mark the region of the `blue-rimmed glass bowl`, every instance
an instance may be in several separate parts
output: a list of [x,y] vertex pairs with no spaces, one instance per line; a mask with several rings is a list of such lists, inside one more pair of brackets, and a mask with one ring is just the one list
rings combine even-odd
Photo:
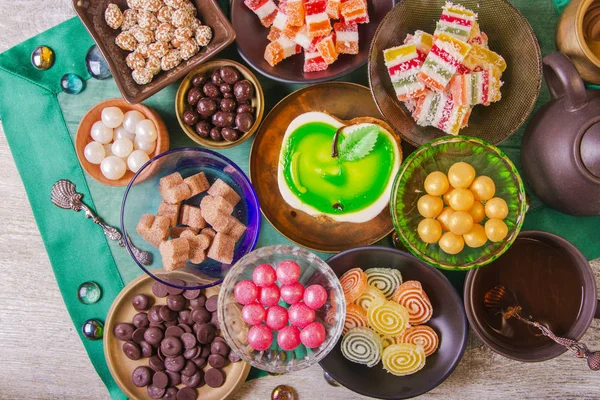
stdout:
[[[201,264],[188,263],[181,271],[195,275],[202,284],[187,289],[200,289],[220,284],[233,264],[254,249],[258,239],[260,228],[260,210],[257,196],[248,178],[240,168],[229,159],[213,151],[197,148],[182,148],[168,151],[160,154],[150,160],[136,173],[127,187],[123,197],[121,213],[121,227],[127,249],[138,266],[154,279],[171,286],[180,287],[177,281],[173,282],[153,274],[150,270],[162,267],[161,257],[158,249],[145,242],[135,229],[142,214],[156,214],[162,199],[158,191],[159,179],[177,171],[185,178],[203,171],[211,184],[219,178],[233,188],[242,198],[233,211],[234,216],[247,226],[247,230],[236,244],[232,265],[224,264],[208,258]],[[151,252],[155,258],[151,266],[144,266],[131,251],[131,240],[137,247]],[[184,204],[198,205],[206,193],[202,193],[184,202]]]
[[[395,180],[390,203],[393,224],[399,237],[409,251],[422,260],[438,268],[453,270],[468,270],[488,264],[504,253],[515,240],[522,226],[527,206],[525,192],[522,180],[515,166],[501,150],[481,139],[464,136],[447,136],[435,140],[418,148],[404,161]],[[424,181],[428,174],[435,171],[447,173],[451,165],[460,161],[468,162],[475,170],[477,176],[486,175],[494,181],[496,188],[495,196],[505,200],[510,213],[504,220],[508,228],[508,233],[504,240],[499,242],[488,242],[480,248],[469,248],[466,244],[462,251],[455,255],[448,254],[441,250],[438,244],[427,244],[420,239],[417,232],[418,223],[423,219],[417,209],[417,200],[425,194]]]

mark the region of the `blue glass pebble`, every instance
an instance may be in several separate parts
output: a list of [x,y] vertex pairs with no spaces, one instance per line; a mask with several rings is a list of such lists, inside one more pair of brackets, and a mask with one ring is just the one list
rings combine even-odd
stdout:
[[86,57],[86,66],[89,73],[93,78],[100,80],[106,79],[112,76],[107,63],[105,59],[96,45],[93,45],[88,51]]
[[84,82],[81,77],[77,75],[72,73],[64,74],[61,80],[61,86],[64,93],[71,94],[78,94],[83,90],[84,86]]
[[83,325],[82,330],[83,335],[87,338],[91,340],[98,340],[102,339],[104,326],[102,322],[95,319],[91,319],[86,321]]
[[80,302],[84,304],[93,304],[99,301],[102,295],[102,291],[99,285],[94,282],[88,281],[90,282],[85,282],[80,285],[77,291],[77,297]]

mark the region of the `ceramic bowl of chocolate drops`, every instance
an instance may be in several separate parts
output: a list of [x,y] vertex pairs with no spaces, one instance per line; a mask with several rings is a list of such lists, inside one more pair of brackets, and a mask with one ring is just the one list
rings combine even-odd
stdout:
[[176,112],[179,123],[186,134],[195,142],[205,147],[216,149],[223,149],[235,146],[250,138],[258,128],[262,119],[264,110],[264,96],[263,91],[255,75],[247,68],[241,64],[234,61],[221,59],[208,62],[191,71],[183,80],[176,95]]

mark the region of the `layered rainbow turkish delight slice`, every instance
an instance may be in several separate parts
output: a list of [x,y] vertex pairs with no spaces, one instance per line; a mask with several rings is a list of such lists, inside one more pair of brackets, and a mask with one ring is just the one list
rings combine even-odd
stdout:
[[420,81],[433,90],[438,91],[443,91],[447,86],[451,78],[456,73],[458,68],[471,48],[471,46],[465,42],[459,40],[442,32],[437,38],[422,67],[417,76]]
[[460,106],[472,106],[480,104],[486,105],[501,100],[501,95],[500,88],[502,83],[500,80],[500,73],[498,69],[494,68],[490,68],[485,70],[462,75],[455,75],[450,82],[450,92],[455,103]]
[[436,37],[443,33],[462,41],[467,42],[477,17],[477,15],[472,11],[467,9],[463,6],[447,2],[442,8],[442,13],[439,21],[437,22],[434,34]]
[[384,55],[385,63],[395,91],[397,98],[402,101],[421,96],[425,93],[426,87],[422,82],[418,80],[417,75],[423,62],[419,58],[415,44],[407,44],[384,50]]
[[462,127],[467,125],[468,119],[470,115],[471,107],[457,105],[453,100],[452,96],[444,92],[437,92],[429,91],[426,95],[419,98],[419,101],[413,113],[413,117],[419,126],[433,126],[443,131],[448,134],[457,135],[459,131]]

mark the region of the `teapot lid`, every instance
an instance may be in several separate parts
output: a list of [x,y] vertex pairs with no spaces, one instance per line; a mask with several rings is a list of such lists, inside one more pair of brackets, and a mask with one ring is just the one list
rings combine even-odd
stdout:
[[600,122],[597,122],[589,127],[582,137],[580,148],[581,159],[586,169],[593,175],[598,178],[600,178]]

